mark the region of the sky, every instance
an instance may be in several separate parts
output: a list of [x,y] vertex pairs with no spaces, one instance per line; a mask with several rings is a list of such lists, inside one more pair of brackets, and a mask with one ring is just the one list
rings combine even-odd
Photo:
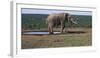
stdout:
[[86,15],[91,16],[92,14],[92,12],[90,11],[81,11],[69,10],[53,10],[41,9],[32,9],[26,8],[22,8],[21,11],[22,14],[45,14],[58,13],[70,13],[72,15]]

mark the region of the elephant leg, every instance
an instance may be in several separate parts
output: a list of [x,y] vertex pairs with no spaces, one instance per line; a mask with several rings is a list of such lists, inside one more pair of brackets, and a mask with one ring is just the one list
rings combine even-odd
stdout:
[[53,34],[53,28],[52,24],[49,24],[48,28],[49,32],[49,34]]
[[63,33],[64,27],[65,27],[63,23],[61,23],[61,33]]
[[64,27],[65,26],[61,26],[61,33],[63,33]]

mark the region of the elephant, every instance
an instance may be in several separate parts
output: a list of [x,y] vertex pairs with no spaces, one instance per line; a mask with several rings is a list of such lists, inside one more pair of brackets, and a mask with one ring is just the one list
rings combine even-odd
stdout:
[[48,25],[48,28],[49,34],[53,34],[53,27],[61,25],[60,26],[61,28],[60,31],[62,34],[65,27],[65,22],[71,22],[75,24],[77,24],[77,22],[75,22],[71,15],[72,14],[66,13],[51,13],[53,14],[49,14],[46,21]]

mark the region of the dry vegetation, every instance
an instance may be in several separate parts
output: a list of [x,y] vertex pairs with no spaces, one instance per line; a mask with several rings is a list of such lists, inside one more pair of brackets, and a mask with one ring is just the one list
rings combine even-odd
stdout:
[[69,29],[66,31],[85,31],[85,33],[68,33],[64,34],[52,35],[22,35],[22,49],[38,48],[47,48],[62,47],[67,47],[82,46],[91,46],[92,44],[92,40],[91,35],[92,37],[91,33],[91,29],[89,28],[76,28],[74,29]]

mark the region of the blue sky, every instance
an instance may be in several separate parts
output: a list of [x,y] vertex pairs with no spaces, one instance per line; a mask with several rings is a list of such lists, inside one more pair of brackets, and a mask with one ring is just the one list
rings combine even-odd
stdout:
[[92,16],[92,12],[90,11],[80,11],[68,10],[64,11],[66,10],[52,10],[40,9],[34,9],[22,8],[21,13],[24,14],[45,14],[58,13],[69,13],[73,15],[87,15]]

